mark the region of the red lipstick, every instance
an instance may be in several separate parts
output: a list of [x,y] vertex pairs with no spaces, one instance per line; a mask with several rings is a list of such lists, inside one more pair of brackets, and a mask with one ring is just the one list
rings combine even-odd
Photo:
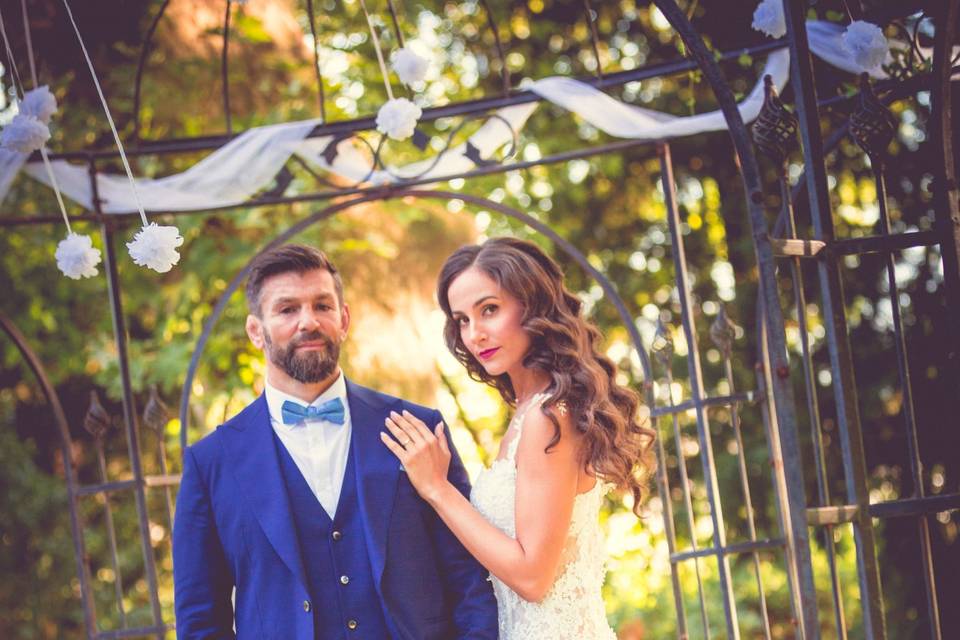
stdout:
[[495,347],[497,348],[492,348],[484,350],[478,353],[478,357],[483,360],[486,360],[493,356],[498,350],[499,352],[499,347]]

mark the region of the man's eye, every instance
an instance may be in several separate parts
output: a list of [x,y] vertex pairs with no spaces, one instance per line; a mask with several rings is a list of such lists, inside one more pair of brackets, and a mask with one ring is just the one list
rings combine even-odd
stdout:
[[325,304],[319,304],[315,306],[318,310],[325,311],[332,309],[329,305]]
[[295,310],[291,307],[285,307],[280,310],[281,315],[282,314],[288,314],[293,312]]

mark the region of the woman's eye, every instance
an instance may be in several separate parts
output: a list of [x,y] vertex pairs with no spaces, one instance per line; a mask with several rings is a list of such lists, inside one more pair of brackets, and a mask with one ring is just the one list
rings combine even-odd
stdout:
[[462,327],[466,325],[468,321],[465,317],[460,317],[456,319],[457,324]]
[[490,304],[492,305],[486,305],[483,309],[483,313],[486,315],[491,315],[496,312],[498,306]]

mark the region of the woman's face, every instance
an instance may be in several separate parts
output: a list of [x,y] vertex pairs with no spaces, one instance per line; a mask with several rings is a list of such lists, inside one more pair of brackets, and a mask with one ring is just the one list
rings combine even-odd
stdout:
[[467,349],[492,377],[519,370],[531,343],[530,337],[522,326],[523,308],[520,301],[502,289],[496,282],[474,265],[462,273],[453,280],[447,292],[447,296],[453,319],[458,325],[461,339]]

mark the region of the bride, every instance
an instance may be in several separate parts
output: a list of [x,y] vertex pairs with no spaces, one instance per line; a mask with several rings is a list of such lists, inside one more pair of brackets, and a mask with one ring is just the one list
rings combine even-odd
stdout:
[[635,512],[639,511],[644,478],[652,469],[649,455],[655,432],[638,422],[638,394],[616,383],[616,366],[598,350],[600,332],[580,316],[581,302],[565,288],[560,267],[532,243],[510,238],[493,238],[478,246],[464,246],[447,258],[438,281],[438,301],[446,315],[445,342],[472,377],[496,387],[505,401],[516,408],[495,462],[477,478],[469,502],[446,480],[450,456],[442,422],[432,429],[408,413],[390,415],[381,438],[400,460],[412,484],[472,555],[489,570],[498,602],[500,640],[615,640],[607,621],[601,593],[605,559],[598,515],[605,493],[613,487],[633,494]]

